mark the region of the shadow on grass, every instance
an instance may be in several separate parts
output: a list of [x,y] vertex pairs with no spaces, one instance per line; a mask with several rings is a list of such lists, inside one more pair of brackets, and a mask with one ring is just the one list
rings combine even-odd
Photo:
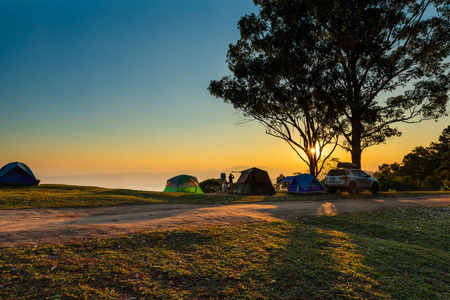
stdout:
[[[448,244],[449,232],[445,230],[449,225],[449,207],[427,207],[402,210],[340,215],[332,217],[320,217],[306,220],[295,226],[295,230],[290,241],[285,255],[292,258],[286,263],[278,264],[276,271],[282,270],[286,276],[306,267],[315,286],[322,292],[320,298],[345,298],[384,299],[388,298],[401,299],[443,299],[449,296],[449,275]],[[309,234],[314,241],[305,246],[305,228],[310,228]],[[292,293],[292,297],[303,296],[303,287]]]
[[[362,235],[368,238],[381,239],[385,239],[401,243],[407,243],[410,245],[425,246],[429,246],[435,249],[448,250],[448,230],[445,230],[449,223],[442,220],[450,220],[450,207],[425,207],[396,210],[390,210],[364,213],[364,218],[361,220],[361,214],[354,214],[338,215],[333,218],[317,218],[309,220],[308,223],[322,228],[328,230],[333,230],[337,229],[353,235]],[[388,221],[385,222],[379,222],[380,217]],[[423,229],[428,224],[434,225]]]
[[[421,208],[410,210],[406,213],[399,211],[387,216],[382,212],[366,214],[352,214],[335,217],[323,217],[293,222],[274,222],[231,227],[219,226],[195,230],[176,230],[164,232],[152,232],[65,245],[3,249],[0,253],[0,261],[4,262],[0,267],[1,296],[8,299],[45,298],[85,298],[106,299],[110,298],[165,299],[388,299],[448,299],[449,283],[448,249],[431,237],[432,233],[448,227],[448,211],[441,208]],[[404,224],[416,224],[406,227],[404,233],[412,235],[424,232],[423,237],[412,242],[400,239],[392,239],[393,218]],[[448,242],[448,231],[444,231],[444,239]],[[424,216],[424,222],[414,222]]]
[[334,230],[327,230],[314,226],[297,223],[293,225],[288,244],[280,254],[280,258],[275,261],[271,273],[272,278],[271,291],[272,295],[281,294],[284,299],[386,299],[391,297],[384,291],[369,267],[364,262],[365,256],[359,252],[358,246],[347,233]]

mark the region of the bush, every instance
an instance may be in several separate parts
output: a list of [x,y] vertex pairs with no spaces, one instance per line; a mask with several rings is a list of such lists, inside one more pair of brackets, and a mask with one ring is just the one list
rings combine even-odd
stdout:
[[379,182],[381,191],[387,191],[391,190],[400,191],[415,191],[420,190],[420,188],[412,178],[411,176],[395,176],[389,177],[391,176],[378,175],[377,178]]
[[400,191],[416,191],[420,190],[420,187],[416,182],[411,176],[407,175],[408,176],[402,176],[394,177],[394,182],[397,186],[397,190]]
[[438,177],[435,175],[430,175],[426,177],[424,185],[423,190],[428,191],[437,191],[441,189],[444,185],[442,180]]
[[286,178],[283,174],[280,174],[276,179],[276,181],[275,188],[277,192],[286,192],[288,187],[289,182],[285,182],[281,183],[282,180]]
[[217,193],[222,191],[222,182],[220,179],[216,179],[212,178],[211,179],[207,179],[201,182],[200,181],[200,186],[204,193]]

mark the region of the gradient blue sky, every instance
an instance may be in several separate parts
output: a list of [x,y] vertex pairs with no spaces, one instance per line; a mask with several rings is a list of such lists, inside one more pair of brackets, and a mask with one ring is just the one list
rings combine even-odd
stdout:
[[[255,123],[236,125],[241,117],[231,106],[209,95],[207,88],[210,81],[228,74],[226,55],[229,45],[239,38],[237,23],[241,16],[258,11],[251,0],[210,0],[86,1],[2,0],[0,7],[0,165],[13,161],[21,161],[29,165],[37,175],[76,174],[99,172],[160,172],[164,171],[226,169],[238,165],[267,167],[301,171],[306,169],[287,144],[265,134],[263,127]],[[447,116],[436,123],[431,121],[415,125],[401,125],[405,135],[386,144],[368,149],[363,155],[363,168],[374,171],[381,163],[398,161],[415,146],[426,145],[435,140],[450,121]],[[349,156],[341,151],[333,155],[344,160]]]

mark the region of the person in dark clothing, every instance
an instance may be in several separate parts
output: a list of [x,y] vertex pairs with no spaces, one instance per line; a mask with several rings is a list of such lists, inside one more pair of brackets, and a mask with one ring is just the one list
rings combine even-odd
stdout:
[[228,181],[231,186],[233,183],[234,175],[231,173],[230,173],[228,178],[229,180]]

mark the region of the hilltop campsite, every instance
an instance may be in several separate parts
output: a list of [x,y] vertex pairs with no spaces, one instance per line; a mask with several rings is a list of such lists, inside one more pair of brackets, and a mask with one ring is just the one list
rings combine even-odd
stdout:
[[51,300],[87,299],[104,300],[331,299],[450,299],[450,0],[252,0],[202,0],[186,1],[96,0],[92,1],[0,0],[0,138],[0,300],[46,299]]
[[[200,195],[185,193],[166,193],[73,186],[40,185],[28,187],[1,187],[0,212],[0,259],[4,262],[0,268],[0,296],[6,299],[49,298],[145,298],[198,298],[202,295],[215,295],[226,298],[283,298],[295,295],[317,295],[323,298],[350,297],[369,297],[374,294],[395,298],[415,297],[438,298],[448,293],[448,287],[441,279],[447,275],[443,270],[448,267],[447,249],[448,232],[440,230],[448,223],[450,197],[448,193],[391,193],[348,195],[314,194],[309,196],[287,195],[264,196],[230,195]],[[422,271],[416,268],[416,258],[432,272],[426,276],[431,282],[425,286],[421,285]]]

